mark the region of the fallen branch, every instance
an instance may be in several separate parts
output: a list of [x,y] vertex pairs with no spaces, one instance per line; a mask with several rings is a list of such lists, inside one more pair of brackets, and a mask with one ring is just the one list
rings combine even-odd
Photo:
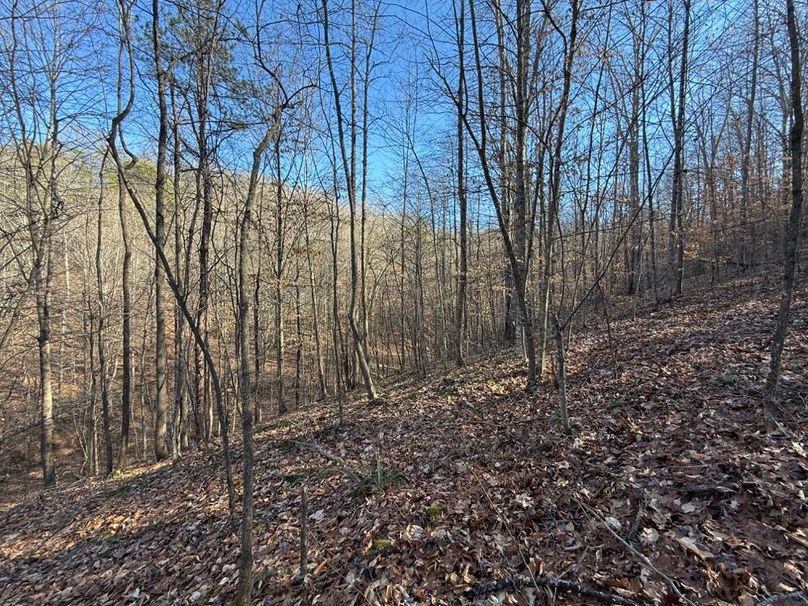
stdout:
[[593,517],[605,528],[644,565],[661,577],[672,591],[685,603],[691,606],[695,606],[694,602],[685,596],[679,588],[673,579],[658,569],[648,558],[629,543],[618,534],[614,530],[603,518],[600,513],[576,497],[571,497],[590,515]]
[[780,601],[789,600],[801,600],[806,603],[808,603],[808,590],[803,590],[787,593],[780,593],[769,596],[760,601],[756,602],[754,606],[772,606]]
[[507,579],[492,582],[474,589],[467,591],[464,595],[471,598],[508,589],[514,590],[533,586],[537,590],[541,587],[546,587],[574,592],[589,597],[595,598],[606,603],[622,606],[635,606],[636,603],[610,592],[605,592],[585,587],[574,582],[543,574],[534,574],[530,567],[526,556],[522,549],[521,544],[512,530],[507,516],[501,514],[491,498],[485,485],[475,472],[473,468],[469,467],[471,473],[480,486],[492,510],[505,527],[517,547],[522,561],[530,576],[515,575]]
[[343,459],[329,452],[322,448],[314,442],[307,442],[292,440],[293,443],[297,445],[310,448],[325,458],[340,465],[345,473],[354,481],[358,483],[362,482],[361,476]]
[[308,570],[307,532],[307,520],[308,516],[307,505],[307,498],[305,486],[301,486],[300,524],[299,574],[301,578],[305,578]]
[[472,599],[501,591],[516,590],[537,586],[558,590],[573,592],[583,596],[596,599],[607,604],[615,604],[621,606],[636,606],[637,602],[626,599],[612,592],[601,591],[584,586],[575,582],[544,574],[539,574],[531,578],[521,575],[488,583],[484,585],[468,590],[463,594],[465,598]]

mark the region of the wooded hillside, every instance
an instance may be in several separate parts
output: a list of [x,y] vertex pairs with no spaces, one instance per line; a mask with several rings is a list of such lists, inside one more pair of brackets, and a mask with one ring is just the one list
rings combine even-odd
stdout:
[[627,603],[759,603],[805,589],[805,345],[803,236],[805,9],[793,0],[726,2],[706,0],[458,0],[404,4],[382,0],[316,0],[243,3],[238,0],[5,0],[0,3],[0,497],[5,505],[3,591],[19,603],[224,602],[351,602],[493,601],[500,590],[525,603],[559,599]]
[[[568,374],[574,438],[560,431],[552,388],[530,396],[523,391],[526,368],[503,354],[442,375],[382,384],[389,399],[373,406],[360,400],[347,406],[340,426],[334,401],[309,406],[256,428],[255,601],[263,604],[492,603],[629,604],[762,604],[764,596],[797,592],[808,575],[804,488],[808,474],[804,440],[768,434],[759,399],[777,292],[749,293],[749,283],[736,283],[713,292],[700,292],[664,310],[613,320],[613,342],[599,325],[580,337]],[[238,540],[228,529],[227,497],[216,452],[190,454],[178,463],[140,466],[106,480],[83,480],[1,513],[0,599],[5,603],[160,604],[226,604],[235,591]],[[789,389],[790,426],[804,428],[807,421],[808,370],[796,360],[808,357],[808,311],[803,303],[794,312],[795,338],[783,377]],[[300,573],[302,519],[305,523],[305,578]],[[800,604],[796,597],[765,604]]]

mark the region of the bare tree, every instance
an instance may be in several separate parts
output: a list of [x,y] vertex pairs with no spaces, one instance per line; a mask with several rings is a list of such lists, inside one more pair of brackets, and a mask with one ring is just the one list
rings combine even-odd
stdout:
[[[168,139],[168,130],[167,87],[168,75],[163,65],[160,18],[160,0],[152,0],[151,7],[152,16],[151,25],[152,58],[154,63],[157,93],[159,124],[157,144],[156,170],[154,199],[155,217],[154,223],[155,247],[164,250],[166,244],[165,213],[166,154]],[[166,300],[165,291],[166,283],[165,270],[158,258],[155,262],[155,382],[156,386],[155,403],[155,428],[154,447],[155,457],[158,461],[169,458],[168,431],[169,411],[166,360]]]
[[[357,96],[356,91],[357,68],[356,51],[357,44],[356,21],[356,0],[351,1],[351,59],[349,68],[350,90],[350,141],[346,140],[341,88],[338,84],[332,51],[331,33],[328,0],[322,0],[323,41],[336,115],[339,149],[349,207],[351,291],[348,319],[352,334],[357,361],[363,377],[368,400],[375,400],[377,395],[367,358],[365,337],[357,321],[357,291],[360,279],[359,275],[360,269],[357,256],[356,213],[357,208],[356,127]],[[373,36],[371,36],[370,47],[373,43]],[[373,29],[375,33],[375,18]]]
[[[229,509],[233,525],[235,513],[235,491],[231,472],[229,440],[223,394],[217,370],[207,341],[189,308],[179,284],[175,278],[164,248],[150,219],[140,195],[127,174],[126,167],[133,168],[138,160],[135,156],[130,156],[130,162],[125,164],[118,148],[119,137],[123,141],[122,125],[131,112],[135,102],[136,90],[134,79],[135,72],[130,68],[127,100],[121,110],[113,117],[110,130],[106,140],[110,153],[129,197],[135,207],[154,250],[155,255],[175,300],[191,331],[196,345],[202,349],[214,392],[218,419],[222,436],[223,459],[226,477]],[[123,18],[119,21],[121,29],[120,34],[123,40],[130,67],[133,67],[133,54],[129,19]],[[124,0],[118,0],[119,13],[123,15],[131,14],[131,4]],[[152,8],[159,8],[159,0],[154,0]]]
[[771,347],[771,360],[765,386],[765,391],[768,413],[771,417],[782,366],[782,357],[788,325],[800,244],[803,195],[803,184],[802,165],[804,118],[802,92],[802,78],[800,48],[800,38],[794,0],[786,0],[787,12],[786,16],[791,60],[791,72],[790,89],[793,120],[790,135],[791,169],[791,205],[784,243],[784,253],[782,289]]
[[457,195],[459,215],[458,235],[459,249],[459,259],[455,319],[455,360],[460,367],[466,363],[464,351],[466,335],[466,293],[468,269],[467,214],[467,201],[464,152],[465,145],[463,119],[463,114],[466,110],[464,96],[466,87],[465,76],[465,0],[460,0],[459,8],[456,8],[458,63],[458,78],[456,98],[457,114],[457,131],[456,135],[457,157]]
[[105,184],[104,173],[106,166],[107,153],[105,153],[101,165],[99,177],[99,191],[96,222],[96,239],[95,260],[97,322],[95,330],[97,331],[98,369],[102,410],[102,426],[105,449],[105,467],[107,475],[113,472],[113,445],[112,441],[109,396],[107,354],[105,327],[107,314],[104,271],[102,261],[104,252],[103,239],[103,206],[105,195]]
[[[22,37],[35,35],[26,25],[26,17],[20,11],[19,2],[12,2],[10,14],[10,39],[8,47],[8,85],[16,121],[12,133],[16,138],[15,153],[24,173],[24,212],[30,244],[33,284],[35,297],[38,332],[37,338],[39,365],[40,452],[44,486],[53,486],[56,482],[56,471],[53,450],[54,412],[51,352],[51,326],[52,244],[55,225],[62,202],[57,187],[57,161],[60,145],[60,123],[58,113],[58,95],[64,48],[61,44],[57,22],[51,56],[45,58],[44,78],[47,84],[44,109],[37,106],[39,90],[25,90],[24,74],[18,73],[27,67],[33,70],[34,66],[26,63]],[[28,115],[33,117],[33,124],[29,123]],[[34,14],[27,19],[38,17]]]
[[248,331],[249,306],[248,279],[245,269],[245,260],[248,256],[252,219],[252,209],[258,188],[264,154],[273,136],[273,131],[277,128],[278,114],[276,115],[253,152],[249,183],[242,216],[239,235],[238,278],[238,307],[237,330],[239,346],[239,376],[238,391],[241,408],[241,415],[243,446],[243,488],[238,589],[233,603],[238,606],[247,606],[252,603],[252,579],[253,481],[254,451],[253,438],[253,396],[250,379]]
[[[132,344],[131,340],[132,308],[131,281],[132,250],[127,220],[126,191],[120,166],[117,170],[118,213],[123,253],[121,280],[122,300],[122,373],[121,396],[121,430],[118,457],[119,468],[125,468],[128,464],[132,410],[131,398],[132,394]],[[123,109],[122,98],[122,90],[125,46],[121,36],[118,43],[117,106],[116,111],[120,113]],[[119,18],[127,23],[121,29],[129,29],[130,12],[128,4],[120,4]],[[131,56],[128,66],[130,79],[134,68],[133,59]]]
[[669,80],[671,111],[671,119],[673,123],[674,155],[671,207],[669,222],[668,263],[670,278],[670,293],[674,295],[681,294],[684,268],[683,200],[685,121],[685,107],[687,92],[687,83],[691,14],[691,0],[683,0],[684,19],[678,76],[678,91],[674,79],[673,17],[673,2],[669,6],[669,48]]
[[739,252],[739,262],[742,267],[746,267],[751,261],[749,247],[747,240],[750,235],[748,231],[749,214],[751,150],[755,117],[755,104],[757,88],[760,40],[759,23],[759,0],[753,0],[752,61],[749,90],[747,101],[745,130],[743,138],[741,157],[741,203],[740,207],[741,219],[741,243]]

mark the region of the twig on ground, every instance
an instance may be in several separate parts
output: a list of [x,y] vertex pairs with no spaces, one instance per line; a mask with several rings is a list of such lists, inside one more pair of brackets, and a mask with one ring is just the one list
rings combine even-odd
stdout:
[[[635,606],[636,602],[631,601],[611,592],[605,592],[585,587],[575,582],[544,574],[535,574],[529,565],[527,558],[522,549],[520,542],[515,535],[506,516],[500,514],[482,481],[470,465],[469,470],[480,486],[491,508],[503,524],[518,550],[520,557],[530,577],[519,574],[503,580],[493,582],[468,591],[464,595],[470,598],[507,589],[520,589],[533,586],[538,592],[540,587],[571,591],[586,596],[596,598],[607,603],[623,606]],[[499,587],[503,582],[505,586]]]
[[334,462],[340,465],[345,473],[355,482],[360,483],[362,480],[361,476],[342,458],[327,451],[315,443],[309,441],[303,442],[305,441],[292,440],[292,443],[301,446],[310,448],[325,458]]
[[808,603],[808,590],[803,590],[787,593],[780,593],[769,596],[760,601],[756,602],[754,606],[771,606],[783,600],[801,600],[806,603]]
[[593,517],[605,528],[627,549],[647,567],[661,577],[672,591],[685,603],[691,606],[695,606],[694,602],[685,596],[673,579],[658,569],[648,558],[615,532],[613,528],[605,521],[600,513],[573,495],[572,497],[586,513]]
[[[521,559],[531,579],[535,580],[535,576],[523,551],[520,543],[515,536],[511,529],[509,522],[506,518],[501,517],[497,508],[490,496],[485,486],[472,467],[467,467],[481,488],[492,510],[497,517],[500,518],[508,533],[516,545]],[[534,582],[535,588],[539,590],[539,585]]]
[[636,606],[637,602],[629,600],[611,592],[600,591],[579,584],[575,582],[544,574],[529,577],[523,576],[516,576],[491,582],[467,591],[462,595],[467,598],[472,599],[500,591],[517,590],[534,586],[573,592],[586,597],[594,598],[607,604],[616,604],[620,606]]

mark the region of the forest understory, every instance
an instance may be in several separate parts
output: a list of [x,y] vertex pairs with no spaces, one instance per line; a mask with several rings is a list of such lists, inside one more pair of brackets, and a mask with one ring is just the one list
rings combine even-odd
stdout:
[[[788,434],[768,430],[761,401],[778,292],[746,279],[674,299],[671,304],[577,332],[568,356],[568,387],[573,435],[559,430],[556,386],[546,380],[534,396],[524,392],[525,368],[508,352],[424,380],[402,379],[382,385],[383,403],[368,405],[358,393],[339,427],[335,401],[312,404],[259,427],[256,434],[255,487],[255,602],[259,604],[700,604],[784,605],[804,603],[808,565],[808,443],[808,309],[805,288],[796,295],[790,335],[786,342],[779,421]],[[187,454],[180,462],[142,466],[103,480],[85,480],[34,495],[0,512],[0,604],[227,604],[236,590],[239,538],[231,532],[220,454],[212,452]],[[240,465],[240,444],[235,444],[235,462]]]

